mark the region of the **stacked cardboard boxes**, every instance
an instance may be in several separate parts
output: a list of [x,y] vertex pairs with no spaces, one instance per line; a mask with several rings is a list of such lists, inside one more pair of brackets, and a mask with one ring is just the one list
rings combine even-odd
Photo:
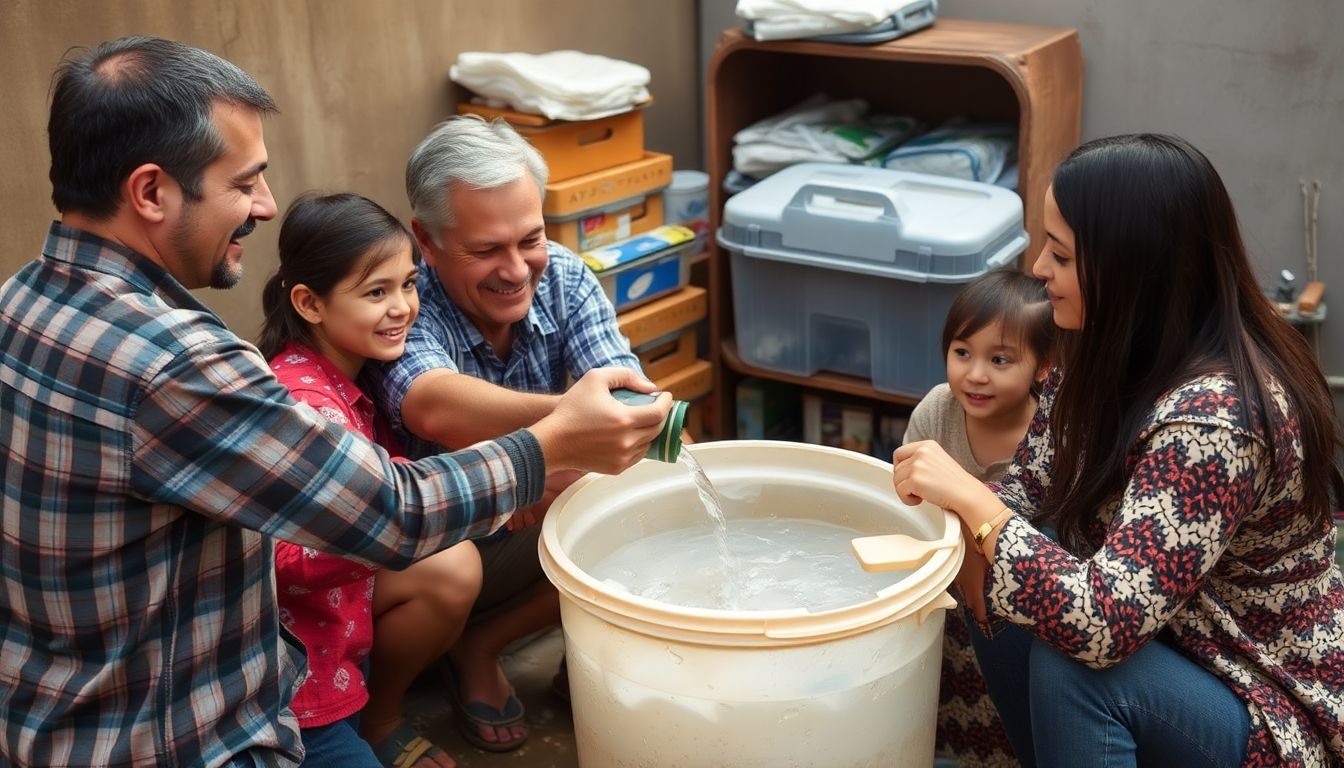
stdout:
[[707,294],[703,288],[688,286],[676,292],[618,315],[619,328],[629,341],[645,372],[661,390],[669,391],[675,399],[691,402],[685,424],[694,439],[702,439],[703,418],[699,401],[713,389],[713,371],[709,362],[696,357],[696,341],[697,325],[705,318],[707,311]]

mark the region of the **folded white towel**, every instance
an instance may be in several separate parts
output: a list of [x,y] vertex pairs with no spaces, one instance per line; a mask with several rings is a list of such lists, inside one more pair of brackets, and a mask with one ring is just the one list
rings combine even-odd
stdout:
[[649,99],[648,85],[651,75],[646,68],[632,63],[577,51],[563,50],[540,54],[476,52],[462,52],[450,70],[451,79],[489,99],[504,103],[521,112],[542,114],[553,119],[588,120],[622,112]]
[[920,127],[918,121],[904,116],[869,115],[867,102],[860,99],[829,101],[824,94],[818,93],[782,113],[761,120],[739,131],[734,137],[734,168],[741,173],[758,178],[766,176],[786,166],[803,161],[832,162],[859,161],[881,152],[913,135]]
[[752,35],[759,40],[779,40],[863,31],[886,20],[908,6],[925,0],[739,0],[735,11],[738,17],[752,22]]
[[740,130],[734,136],[734,142],[739,144],[764,141],[787,144],[798,144],[788,138],[800,126],[824,123],[854,123],[868,111],[868,103],[862,99],[829,100],[824,93],[815,93],[782,113],[767,117]]

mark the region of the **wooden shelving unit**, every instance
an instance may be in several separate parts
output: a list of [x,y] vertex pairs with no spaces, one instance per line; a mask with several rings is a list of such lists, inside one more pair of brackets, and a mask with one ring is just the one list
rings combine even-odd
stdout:
[[[708,74],[708,121],[711,231],[717,231],[725,197],[721,182],[732,166],[732,137],[737,131],[761,119],[780,112],[818,91],[834,98],[864,98],[874,112],[912,115],[934,125],[955,116],[1016,123],[1019,127],[1019,190],[1024,202],[1025,224],[1031,239],[1027,254],[1033,258],[1043,239],[1042,199],[1055,164],[1080,141],[1083,60],[1075,29],[947,19],[940,19],[930,28],[887,43],[866,46],[804,41],[756,42],[737,28],[724,31],[711,59]],[[728,255],[714,243],[707,262],[712,363],[718,378],[714,391],[712,437],[733,437],[735,428],[734,397],[737,381],[746,375],[791,382],[810,388],[845,393],[881,402],[911,404],[913,399],[877,391],[865,380],[832,374],[798,377],[746,365],[737,354],[733,340],[732,278]]]

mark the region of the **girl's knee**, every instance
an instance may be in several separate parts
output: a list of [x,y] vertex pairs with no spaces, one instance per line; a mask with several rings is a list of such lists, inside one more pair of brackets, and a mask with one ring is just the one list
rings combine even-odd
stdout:
[[431,557],[435,567],[426,573],[425,594],[442,610],[454,615],[469,613],[481,590],[483,572],[480,556],[474,544],[466,540]]

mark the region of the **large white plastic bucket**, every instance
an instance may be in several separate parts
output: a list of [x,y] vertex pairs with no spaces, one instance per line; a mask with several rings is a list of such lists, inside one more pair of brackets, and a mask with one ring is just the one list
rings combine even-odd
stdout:
[[944,609],[954,605],[946,590],[960,566],[964,550],[956,517],[927,504],[913,509],[899,502],[891,487],[890,464],[840,449],[773,441],[730,441],[689,446],[724,500],[726,517],[813,518],[853,528],[866,535],[902,533],[931,542],[929,556],[911,573],[866,602],[813,614],[803,610],[738,612],[679,607],[647,600],[599,582],[585,571],[621,545],[653,534],[708,522],[686,467],[647,460],[616,477],[589,475],[559,496],[542,524],[540,563],[560,594],[579,761],[584,768],[680,766],[740,768],[929,766],[933,756]]

